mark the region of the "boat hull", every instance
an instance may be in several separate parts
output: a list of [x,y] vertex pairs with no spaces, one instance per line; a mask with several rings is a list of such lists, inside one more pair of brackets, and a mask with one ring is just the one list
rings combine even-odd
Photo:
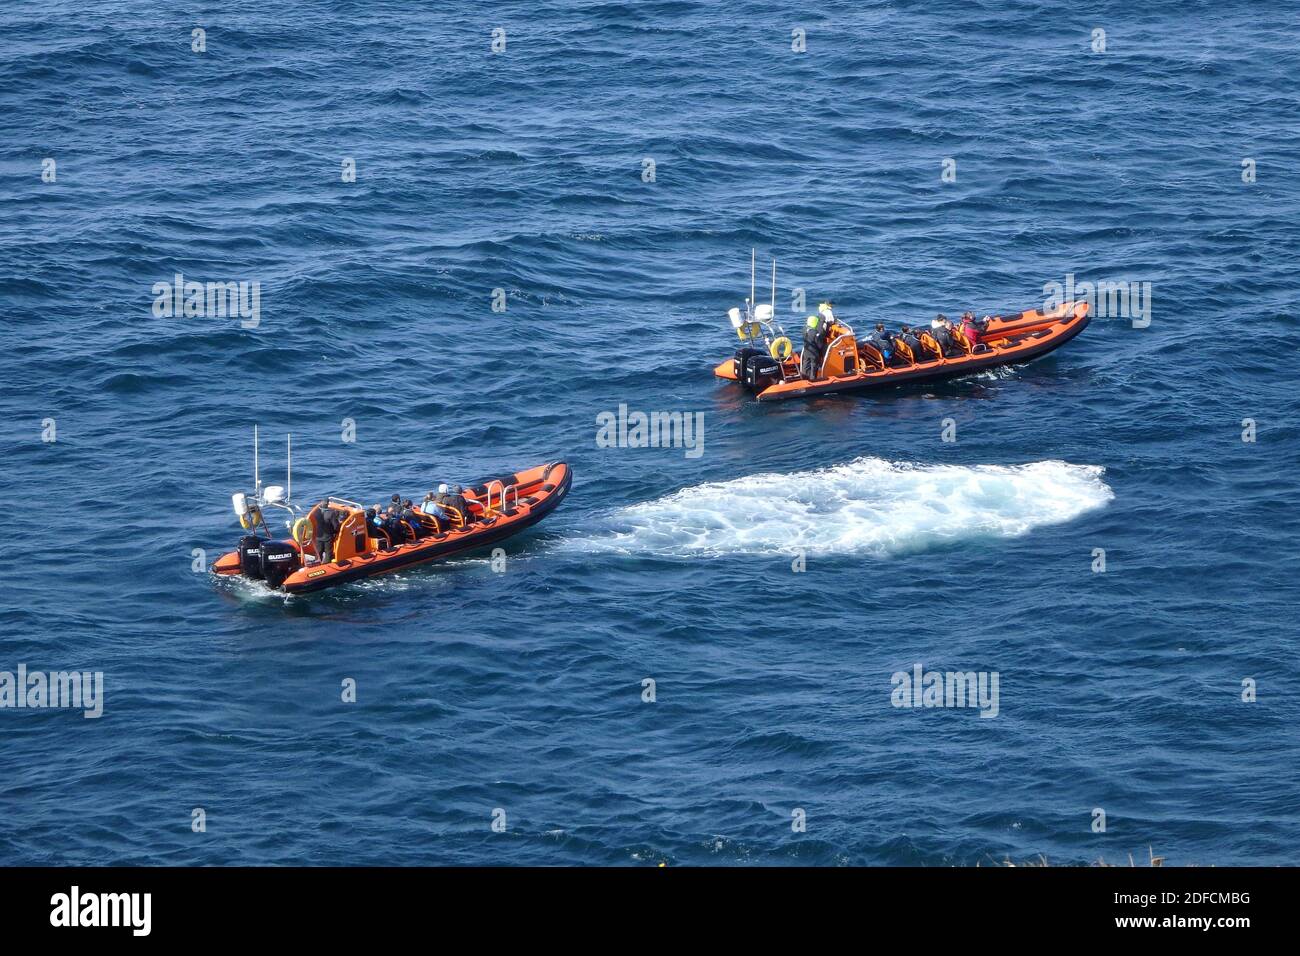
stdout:
[[[345,560],[306,565],[288,576],[279,589],[292,594],[304,594],[441,560],[498,543],[534,525],[555,510],[566,496],[571,486],[572,474],[566,463],[557,462],[496,480],[519,491],[516,499],[507,498],[507,507],[502,510],[489,509],[469,526],[383,550],[376,548]],[[237,575],[241,573],[239,552],[230,552],[219,559],[212,570],[219,575]],[[478,504],[487,500],[488,482],[467,489]],[[499,486],[494,486],[493,495],[499,494]]]
[[[1046,314],[1028,310],[1011,319],[994,319],[979,340],[988,346],[988,351],[915,363],[900,367],[866,371],[810,381],[798,376],[774,384],[756,393],[757,400],[767,402],[825,394],[886,388],[901,385],[935,381],[967,375],[1005,365],[1028,362],[1055,350],[1075,337],[1089,324],[1090,317],[1087,303],[1068,303],[1055,313]],[[733,363],[729,360],[715,367],[715,376],[735,381]]]

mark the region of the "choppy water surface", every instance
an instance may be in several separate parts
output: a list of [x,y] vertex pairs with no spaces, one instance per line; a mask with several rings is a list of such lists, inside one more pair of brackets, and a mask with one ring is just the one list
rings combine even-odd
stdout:
[[[1144,857],[1148,844],[1174,864],[1294,863],[1297,841],[1295,276],[1300,239],[1295,157],[1300,37],[1289,5],[985,3],[509,3],[426,10],[402,3],[261,3],[254,12],[199,16],[134,1],[111,10],[20,4],[0,11],[0,277],[6,497],[14,514],[0,622],[0,669],[104,671],[105,715],[1,709],[0,861],[12,863],[838,863],[962,865],[1043,854],[1056,863]],[[759,407],[710,375],[735,341],[724,312],[747,294],[749,249],[780,257],[778,312],[794,325],[793,289],[857,324],[1037,305],[1053,279],[1151,282],[1151,324],[1102,316],[1066,348],[1032,365],[927,388]],[[194,548],[220,553],[237,537],[227,496],[250,485],[253,423],[263,427],[263,478],[278,478],[292,431],[295,490],[378,499],[564,457],[577,476],[564,508],[509,548],[505,574],[480,555],[299,600],[192,572]],[[891,706],[891,674],[926,670],[999,672],[999,713]],[[704,413],[704,451],[597,447],[596,416],[619,408]],[[226,318],[153,316],[154,286],[174,277],[261,283],[257,328]]]

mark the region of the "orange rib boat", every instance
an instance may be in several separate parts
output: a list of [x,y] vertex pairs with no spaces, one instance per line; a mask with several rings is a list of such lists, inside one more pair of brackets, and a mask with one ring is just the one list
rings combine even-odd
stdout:
[[[393,544],[387,531],[369,526],[363,505],[346,499],[329,497],[329,506],[343,515],[334,543],[333,561],[319,562],[316,555],[321,513],[318,505],[303,513],[281,496],[282,488],[259,489],[255,496],[234,495],[236,511],[249,534],[242,538],[238,549],[217,559],[212,570],[223,577],[241,575],[293,594],[303,594],[436,561],[505,540],[536,523],[556,509],[569,491],[572,475],[567,463],[556,461],[502,477],[485,480],[463,490],[469,511],[468,515],[449,507],[445,518],[422,514],[414,519],[418,528],[404,521],[404,542]],[[263,513],[270,507],[289,512],[292,536],[281,540],[272,536]],[[256,534],[259,524],[266,535]]]
[[[788,339],[770,324],[772,309],[762,305],[755,321],[742,321],[733,316],[733,324],[749,346],[714,368],[716,377],[744,383],[761,402],[938,380],[982,371],[999,366],[1026,362],[1053,351],[1079,334],[1089,323],[1089,305],[1085,302],[1066,302],[1050,313],[1030,310],[1009,316],[993,316],[972,345],[962,335],[955,336],[958,351],[946,353],[928,333],[921,329],[921,348],[914,353],[903,346],[888,361],[873,344],[858,341],[851,327],[838,322],[831,324],[817,372],[810,378],[803,373],[802,353],[793,353]],[[765,366],[761,369],[741,365],[756,358]]]

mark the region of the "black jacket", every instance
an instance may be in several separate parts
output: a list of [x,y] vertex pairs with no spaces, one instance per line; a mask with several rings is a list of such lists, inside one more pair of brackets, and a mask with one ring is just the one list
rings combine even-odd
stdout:
[[338,535],[343,519],[342,513],[335,509],[327,507],[319,510],[317,525],[319,538],[323,540],[332,540]]

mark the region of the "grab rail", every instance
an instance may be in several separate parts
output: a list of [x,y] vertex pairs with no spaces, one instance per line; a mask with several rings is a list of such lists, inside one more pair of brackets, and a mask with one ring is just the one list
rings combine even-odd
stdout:
[[500,507],[496,509],[499,513],[506,511],[508,490],[513,492],[515,506],[518,507],[518,484],[505,485],[500,479],[492,479],[485,485],[485,508],[489,511],[493,510],[492,503],[493,485],[500,486],[500,493],[499,497]]
[[504,502],[505,484],[498,479],[490,479],[485,486],[485,512],[489,512],[493,510],[492,504],[493,486],[497,485],[501,486],[501,508],[497,510],[504,510]]

